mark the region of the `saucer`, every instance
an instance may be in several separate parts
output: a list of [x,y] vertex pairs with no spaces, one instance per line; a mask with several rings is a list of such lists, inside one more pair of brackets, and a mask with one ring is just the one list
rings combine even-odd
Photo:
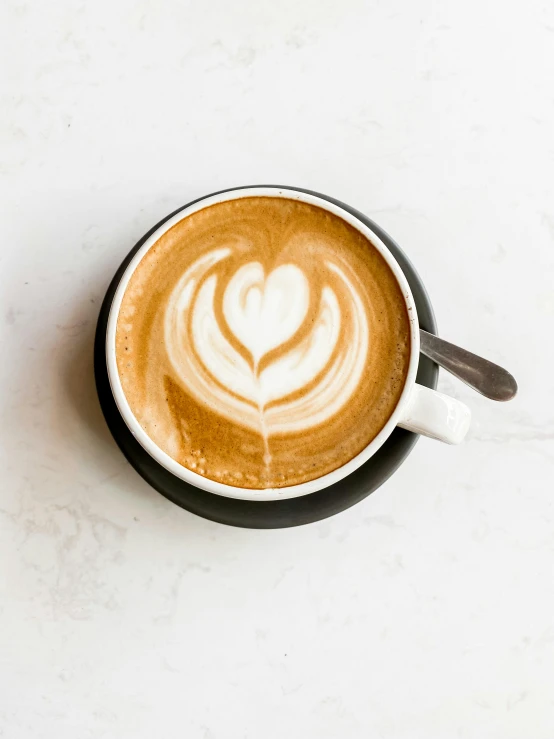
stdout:
[[[378,488],[391,476],[412,450],[418,438],[416,434],[397,428],[378,451],[364,464],[349,476],[320,491],[296,498],[271,501],[248,501],[229,498],[210,493],[195,487],[174,476],[150,457],[134,437],[120,415],[111,392],[106,367],[105,341],[109,311],[116,288],[128,264],[138,249],[166,220],[193,203],[186,204],[164,218],[139,240],[126,257],[116,273],[108,289],[100,311],[96,331],[94,353],[94,367],[97,390],[104,417],[115,440],[128,461],[149,484],[171,501],[195,514],[220,523],[247,528],[278,528],[302,525],[318,521],[338,513],[357,503]],[[431,333],[436,333],[436,323],[432,307],[424,286],[413,266],[398,245],[373,221],[353,208],[333,198],[312,191],[287,186],[287,188],[315,195],[339,206],[352,214],[374,231],[390,250],[404,272],[412,291],[421,328]],[[434,389],[437,383],[438,367],[421,354],[417,376],[418,383]],[[210,195],[192,201],[199,202]],[[282,186],[263,186],[278,189]]]

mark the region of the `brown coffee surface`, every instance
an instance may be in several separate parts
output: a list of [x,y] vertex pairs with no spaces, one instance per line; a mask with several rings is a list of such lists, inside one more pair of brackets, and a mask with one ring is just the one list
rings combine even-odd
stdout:
[[178,463],[209,479],[239,487],[257,489],[294,485],[315,479],[349,462],[379,433],[396,407],[407,376],[410,352],[410,323],[401,289],[386,262],[369,240],[339,217],[313,205],[278,197],[247,197],[211,206],[184,218],[161,237],[142,259],[126,288],[118,318],[116,337],[117,365],[124,393],[135,417],[151,439]]

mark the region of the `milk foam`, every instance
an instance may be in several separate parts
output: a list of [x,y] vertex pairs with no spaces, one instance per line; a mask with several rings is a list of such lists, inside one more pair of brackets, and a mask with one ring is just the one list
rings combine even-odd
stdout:
[[[219,414],[260,433],[265,437],[275,434],[297,433],[323,423],[340,410],[356,390],[369,350],[369,329],[364,307],[355,287],[341,268],[328,260],[324,262],[329,282],[322,288],[316,317],[309,327],[304,326],[310,302],[310,285],[303,271],[295,264],[282,264],[266,275],[260,262],[251,261],[239,267],[223,287],[222,313],[224,326],[218,318],[217,300],[219,275],[217,266],[231,256],[231,249],[217,249],[198,259],[179,280],[168,302],[165,317],[165,344],[173,367],[180,380],[197,399]],[[348,312],[352,328],[352,346],[339,342],[343,310]],[[348,301],[340,307],[333,285],[341,284]],[[267,356],[284,346],[284,352]]]

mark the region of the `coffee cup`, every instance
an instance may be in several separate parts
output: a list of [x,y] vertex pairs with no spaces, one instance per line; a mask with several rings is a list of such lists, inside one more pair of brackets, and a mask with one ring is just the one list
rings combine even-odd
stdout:
[[[456,444],[463,440],[470,423],[470,410],[457,400],[416,383],[416,376],[419,359],[419,327],[415,303],[405,276],[391,253],[376,233],[350,213],[335,204],[314,195],[284,188],[249,187],[225,192],[197,201],[168,220],[150,236],[134,256],[122,276],[112,301],[106,335],[106,354],[108,375],[112,393],[122,418],[133,435],[151,457],[178,478],[197,487],[218,495],[246,500],[268,501],[297,497],[315,492],[331,485],[344,478],[370,459],[384,443],[397,426],[451,444]],[[121,379],[121,360],[118,366],[118,323],[125,295],[131,281],[143,259],[168,232],[189,217],[200,214],[210,208],[247,199],[278,198],[325,211],[330,218],[339,219],[347,225],[350,233],[357,232],[378,252],[395,282],[408,319],[409,349],[402,385],[395,404],[383,425],[371,441],[346,462],[319,476],[296,484],[283,484],[273,487],[250,487],[210,478],[203,473],[200,460],[193,463],[195,468],[182,464],[153,440],[139,421],[130,404]],[[268,322],[268,347],[272,347],[271,334],[282,330],[283,322],[272,322],[271,311],[261,317]],[[280,276],[286,277],[282,269],[278,276],[276,270],[267,278],[266,285],[277,284]],[[298,293],[302,292],[301,278],[290,269],[289,276],[298,287]],[[241,336],[244,326],[235,322],[237,335]],[[237,291],[243,289],[239,280]],[[246,281],[253,279],[245,273]],[[357,352],[354,345],[350,352]]]

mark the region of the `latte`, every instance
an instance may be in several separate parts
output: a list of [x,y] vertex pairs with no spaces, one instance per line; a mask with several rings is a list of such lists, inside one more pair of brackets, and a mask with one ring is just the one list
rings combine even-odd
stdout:
[[365,448],[386,424],[400,397],[408,370],[410,351],[410,324],[401,289],[382,255],[359,231],[334,214],[311,204],[278,197],[247,197],[213,205],[188,216],[168,230],[143,257],[128,283],[117,319],[116,360],[123,390],[134,416],[155,444],[186,468],[212,480],[239,487],[257,489],[288,486],[313,480],[345,464]]

